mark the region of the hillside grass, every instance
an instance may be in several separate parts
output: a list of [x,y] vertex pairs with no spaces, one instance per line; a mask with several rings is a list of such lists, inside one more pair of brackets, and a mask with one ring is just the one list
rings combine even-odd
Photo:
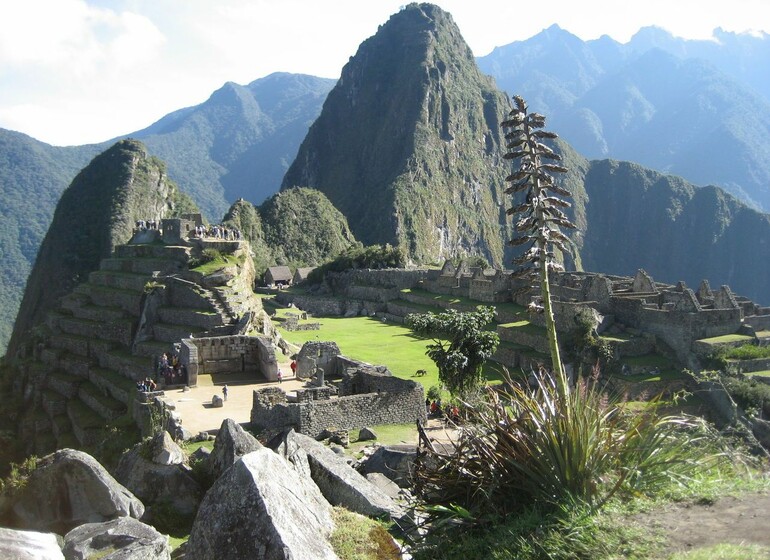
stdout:
[[[336,318],[312,318],[307,322],[318,322],[321,329],[313,331],[287,331],[278,324],[281,335],[288,341],[299,346],[309,341],[335,341],[343,355],[375,365],[385,365],[395,376],[416,381],[422,384],[426,389],[432,386],[440,386],[437,367],[425,353],[430,340],[416,335],[408,328],[402,325],[370,317]],[[502,379],[499,365],[492,362],[486,362],[483,372],[489,382],[498,382]],[[425,376],[415,376],[416,371],[422,369],[426,371]],[[278,313],[279,317],[293,311],[282,309]]]

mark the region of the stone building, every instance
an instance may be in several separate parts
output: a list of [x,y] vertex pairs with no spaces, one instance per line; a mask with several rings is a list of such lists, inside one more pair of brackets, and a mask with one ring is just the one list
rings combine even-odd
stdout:
[[254,391],[251,422],[253,428],[275,430],[292,427],[297,431],[315,437],[327,429],[356,429],[371,425],[426,422],[425,396],[422,386],[416,382],[395,377],[383,366],[374,366],[337,355],[331,357],[326,366],[325,383],[321,386],[300,390],[294,395],[287,395],[278,387],[271,387]]

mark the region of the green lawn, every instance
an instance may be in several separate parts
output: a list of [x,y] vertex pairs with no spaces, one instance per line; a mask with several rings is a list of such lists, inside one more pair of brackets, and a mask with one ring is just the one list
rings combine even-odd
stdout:
[[754,338],[746,335],[730,334],[716,337],[701,339],[697,342],[703,342],[709,344],[719,344],[737,342],[750,342],[754,340]]
[[[398,377],[413,379],[422,383],[426,388],[438,384],[438,372],[436,366],[425,354],[426,345],[430,341],[416,336],[405,326],[393,323],[387,323],[375,318],[366,317],[340,318],[313,318],[311,322],[319,322],[321,326],[320,330],[312,331],[287,331],[279,327],[282,336],[289,342],[299,345],[312,340],[336,342],[342,353],[346,356],[375,365],[385,365]],[[415,372],[420,369],[426,370],[427,375],[419,377],[414,377]]]

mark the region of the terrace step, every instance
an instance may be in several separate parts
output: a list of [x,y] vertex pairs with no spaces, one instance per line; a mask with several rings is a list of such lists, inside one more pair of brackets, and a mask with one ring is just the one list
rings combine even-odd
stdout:
[[191,247],[179,245],[151,244],[128,244],[117,246],[114,253],[115,257],[119,258],[140,259],[161,259],[167,261],[173,261],[177,263],[186,263],[188,260],[192,251]]
[[162,322],[166,324],[172,325],[193,326],[208,330],[225,324],[220,311],[209,311],[192,308],[168,307],[160,307],[158,310],[159,317]]
[[174,351],[174,347],[172,343],[162,341],[151,340],[147,341],[144,341],[137,343],[133,350],[134,355],[145,356],[156,360],[164,353],[170,354]]
[[81,447],[91,447],[96,445],[102,440],[104,432],[104,419],[81,401],[76,399],[73,399],[67,402],[67,416],[72,426],[72,431]]
[[50,348],[65,351],[75,355],[86,357],[89,355],[89,337],[75,334],[65,333],[59,333],[51,335],[50,339]]
[[88,378],[90,369],[95,365],[95,359],[78,355],[63,351],[59,358],[59,368],[68,374],[83,378]]
[[156,341],[160,341],[168,343],[174,343],[186,338],[190,338],[190,335],[196,336],[206,331],[206,330],[199,327],[186,325],[177,325],[161,323],[153,325],[153,335]]
[[141,303],[144,295],[143,292],[136,292],[87,283],[76,286],[75,291],[82,294],[87,294],[95,305],[112,308],[113,307],[118,307],[124,310],[131,316],[138,317],[141,312]]
[[151,280],[151,276],[144,273],[138,273],[107,270],[96,270],[89,273],[89,283],[109,287],[138,292],[143,292],[146,284]]
[[104,420],[110,422],[125,414],[127,410],[127,405],[122,401],[115,399],[101,391],[99,388],[92,384],[87,384],[80,387],[78,395],[80,400]]
[[48,388],[55,391],[68,399],[76,396],[80,388],[87,380],[82,377],[72,375],[60,370],[58,370],[53,372],[48,376],[47,381]]
[[90,373],[89,379],[92,385],[99,389],[102,393],[110,396],[127,407],[134,397],[136,390],[135,382],[111,370],[103,368],[93,368]]
[[73,309],[72,314],[74,318],[96,321],[102,321],[107,322],[120,321],[125,319],[129,316],[122,308],[116,307],[100,306],[91,304],[87,304]]
[[154,363],[152,359],[142,356],[134,356],[128,353],[124,350],[113,350],[103,354],[99,358],[99,367],[110,370],[134,382],[144,379],[154,374]]
[[527,321],[518,321],[520,322],[501,324],[497,325],[496,331],[501,340],[532,348],[536,351],[545,354],[549,354],[550,352],[547,336],[544,328],[533,325]]
[[61,318],[59,324],[62,331],[67,334],[72,334],[94,339],[114,342],[126,346],[130,346],[133,340],[134,320],[127,318],[115,321],[105,322],[71,317],[69,318]]
[[67,398],[63,395],[53,390],[46,390],[42,392],[41,399],[41,404],[42,408],[52,420],[56,417],[66,413]]
[[51,430],[57,441],[57,445],[61,445],[62,438],[67,434],[72,434],[72,425],[66,412],[66,405],[63,413],[51,417]]

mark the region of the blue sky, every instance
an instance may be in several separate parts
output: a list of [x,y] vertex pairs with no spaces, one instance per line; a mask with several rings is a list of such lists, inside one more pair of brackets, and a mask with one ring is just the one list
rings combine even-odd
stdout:
[[[0,0],[0,127],[23,132],[50,144],[69,145],[101,141],[145,127],[172,110],[201,103],[227,80],[245,84],[278,70],[335,78],[361,42],[372,35],[405,2],[373,0]],[[606,34],[624,43],[642,26],[657,25],[680,37],[706,39],[717,26],[730,32],[770,31],[770,5],[767,0],[614,0],[553,0],[533,5],[517,0],[438,0],[434,2],[451,13],[475,55],[486,56],[494,47],[529,38],[554,23],[587,41]]]

